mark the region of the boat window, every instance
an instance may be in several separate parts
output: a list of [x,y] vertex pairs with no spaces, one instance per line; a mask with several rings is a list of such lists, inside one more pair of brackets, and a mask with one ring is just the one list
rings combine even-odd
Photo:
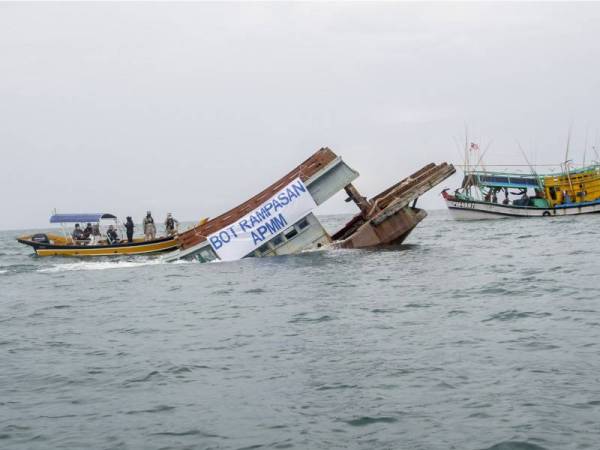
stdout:
[[278,234],[278,235],[274,237],[271,241],[271,242],[273,246],[277,246],[284,242],[284,238],[283,238],[282,234]]
[[287,230],[284,233],[285,236],[288,240],[292,238],[298,234],[298,232],[295,228],[291,228]]
[[309,226],[309,222],[308,222],[307,218],[303,218],[303,219],[299,221],[296,225],[296,227],[300,230],[301,230]]
[[266,253],[270,251],[270,247],[269,247],[268,243],[265,243],[257,249],[258,252],[262,254]]
[[549,189],[550,196],[552,200],[556,200],[556,190],[554,186],[551,186]]
[[214,260],[217,259],[217,255],[215,253],[211,247],[202,250],[196,254],[196,259],[200,262],[209,262]]

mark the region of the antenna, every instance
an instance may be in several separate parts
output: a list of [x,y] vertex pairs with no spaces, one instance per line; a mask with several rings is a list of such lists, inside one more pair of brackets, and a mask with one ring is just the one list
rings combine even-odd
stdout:
[[587,151],[588,135],[589,127],[586,127],[585,138],[584,144],[583,163],[583,167],[585,167],[586,163],[586,155]]

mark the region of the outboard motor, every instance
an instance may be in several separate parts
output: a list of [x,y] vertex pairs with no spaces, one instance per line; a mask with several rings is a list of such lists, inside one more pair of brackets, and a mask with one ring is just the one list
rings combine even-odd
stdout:
[[51,242],[50,241],[47,235],[43,233],[39,233],[33,235],[30,240],[33,242],[43,244],[48,244]]

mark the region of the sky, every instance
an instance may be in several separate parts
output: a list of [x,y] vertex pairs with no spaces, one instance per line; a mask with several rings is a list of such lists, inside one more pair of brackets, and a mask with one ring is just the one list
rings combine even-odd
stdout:
[[[600,3],[336,3],[0,3],[0,229],[44,228],[54,207],[60,212],[110,212],[140,220],[148,208],[159,221],[170,211],[181,221],[216,216],[259,192],[320,148],[328,145],[362,175],[354,184],[364,195],[372,196],[430,162],[462,163],[461,148],[465,139],[487,149],[486,164],[525,164],[517,143],[521,144],[532,163],[557,163],[564,160],[567,136],[571,128],[571,157],[579,161],[599,138],[600,66]],[[458,174],[422,197],[419,205],[427,209],[444,208],[438,192],[460,182]],[[323,214],[354,211],[340,194],[318,209]]]

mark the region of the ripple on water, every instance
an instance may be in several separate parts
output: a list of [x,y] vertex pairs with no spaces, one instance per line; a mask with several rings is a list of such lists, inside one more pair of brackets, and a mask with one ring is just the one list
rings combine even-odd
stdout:
[[145,414],[151,414],[160,413],[177,409],[173,406],[163,405],[159,405],[157,406],[152,408],[141,410],[131,410],[124,413],[128,415]]
[[510,321],[527,318],[542,318],[552,316],[552,314],[548,312],[532,312],[513,310],[507,310],[494,314],[488,318],[483,320],[483,322],[496,321]]
[[151,433],[151,435],[156,436],[168,436],[172,437],[183,436],[196,436],[208,438],[217,438],[226,439],[226,437],[211,433],[204,432],[200,430],[196,429],[189,429],[191,430],[186,430],[178,432],[167,431]]
[[351,426],[358,427],[362,427],[374,424],[381,423],[394,423],[398,421],[398,419],[394,417],[388,416],[373,417],[369,416],[363,416],[358,418],[347,420],[343,420],[343,422]]
[[289,321],[289,323],[318,323],[331,321],[336,319],[329,315],[322,315],[317,317],[313,317],[307,316],[307,313],[299,313],[294,318]]
[[533,443],[516,441],[505,441],[507,442],[502,442],[482,450],[547,450],[546,448]]

